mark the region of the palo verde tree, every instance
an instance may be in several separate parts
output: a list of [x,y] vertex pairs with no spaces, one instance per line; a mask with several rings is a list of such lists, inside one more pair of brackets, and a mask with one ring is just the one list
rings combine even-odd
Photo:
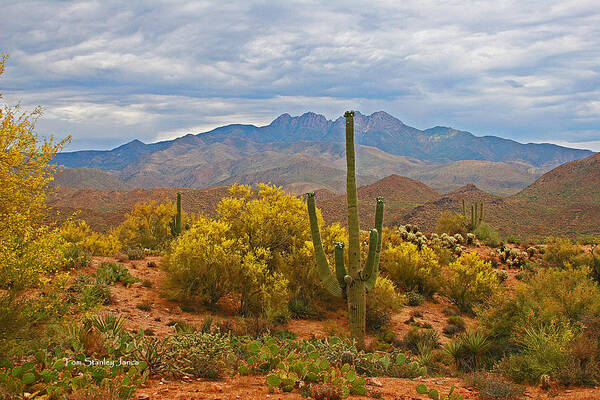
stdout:
[[315,255],[319,276],[324,286],[332,295],[346,298],[347,302],[351,335],[356,341],[359,348],[364,348],[364,343],[366,324],[366,291],[374,288],[379,269],[379,263],[382,239],[382,233],[384,202],[382,198],[377,198],[377,203],[375,219],[375,229],[370,229],[369,249],[365,266],[361,267],[360,253],[359,226],[355,169],[354,126],[354,111],[347,111],[344,115],[346,120],[347,201],[348,211],[348,265],[345,269],[344,243],[338,242],[335,246],[335,276],[330,268],[322,244],[315,205],[314,193],[308,193],[308,199],[307,203]]

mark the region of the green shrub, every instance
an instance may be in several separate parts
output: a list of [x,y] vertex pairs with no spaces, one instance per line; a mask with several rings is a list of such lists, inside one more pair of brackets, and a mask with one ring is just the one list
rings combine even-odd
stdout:
[[381,260],[381,268],[386,272],[388,277],[399,287],[406,291],[415,291],[427,296],[431,296],[439,289],[441,278],[439,272],[439,265],[435,254],[431,248],[425,247],[419,250],[417,246],[411,243],[401,243],[400,245],[386,248],[382,251]]
[[476,252],[462,254],[458,259],[449,265],[448,270],[446,288],[446,293],[451,300],[463,311],[471,311],[473,306],[482,302],[492,295],[498,287],[498,279],[495,271],[488,262],[482,261]]
[[440,338],[438,333],[433,329],[423,329],[416,327],[412,327],[405,335],[403,339],[403,345],[415,354],[419,354],[419,348],[424,348],[435,349],[441,347],[439,342]]
[[517,351],[520,347],[520,342],[516,340],[515,332],[521,332],[526,329],[549,325],[556,321],[568,322],[572,328],[586,320],[593,320],[600,316],[600,288],[589,276],[589,268],[567,269],[545,268],[538,270],[536,274],[528,280],[517,283],[511,290],[500,290],[493,295],[487,305],[478,311],[478,319],[494,340],[495,350],[497,354]]
[[142,204],[136,204],[134,210],[125,217],[125,221],[118,227],[118,237],[123,246],[127,248],[138,248],[156,250],[162,250],[167,247],[172,237],[169,226],[169,224],[176,214],[176,205],[168,200],[160,204],[153,202]]
[[119,282],[128,287],[139,280],[131,275],[128,269],[124,265],[117,263],[102,263],[98,268],[95,274],[97,281],[104,284],[109,285]]
[[233,354],[233,350],[229,336],[218,333],[193,333],[189,334],[182,334],[170,337],[166,343],[167,350],[166,353],[167,367],[170,372],[176,376],[183,376],[212,379],[218,379],[223,377],[228,369],[231,368],[231,358]]
[[313,304],[299,297],[291,299],[288,303],[288,307],[290,314],[291,318],[298,319],[319,319],[319,314],[316,310]]
[[522,397],[525,393],[525,388],[519,385],[517,385],[497,374],[480,372],[469,374],[466,378],[466,383],[470,386],[474,387],[478,392],[478,395],[484,400],[501,400],[499,399],[514,400]]
[[474,233],[476,237],[487,245],[491,247],[496,247],[500,244],[500,240],[498,232],[493,229],[490,225],[485,222],[481,222],[477,227],[473,233]]
[[548,325],[526,328],[517,335],[516,339],[520,347],[520,352],[509,356],[500,363],[498,368],[501,373],[516,382],[523,382],[537,385],[541,376],[546,375],[554,377],[567,366],[567,362],[569,351],[569,346],[575,335],[574,330],[569,324],[559,323],[552,323]]
[[126,249],[126,253],[128,261],[129,260],[143,260],[145,257],[145,253],[142,247],[132,247]]
[[584,251],[578,246],[573,244],[569,238],[555,238],[551,237],[546,239],[546,244],[545,253],[543,257],[545,263],[549,266],[559,268],[563,268],[569,265],[574,257],[582,253]]
[[90,265],[91,259],[91,253],[79,244],[70,244],[64,249],[65,264],[65,268],[70,269],[77,269],[86,267]]
[[467,332],[460,336],[454,339],[449,343],[444,346],[444,349],[454,360],[458,369],[462,371],[469,372],[477,370],[485,366],[489,361],[490,352],[492,344],[486,335],[479,331]]
[[461,234],[463,237],[467,234],[469,230],[468,226],[469,224],[466,217],[462,214],[453,212],[442,212],[437,222],[437,225],[435,231],[439,234],[446,233],[449,235]]
[[421,305],[425,302],[425,298],[420,293],[412,291],[409,291],[406,295],[407,305],[412,306],[417,306]]

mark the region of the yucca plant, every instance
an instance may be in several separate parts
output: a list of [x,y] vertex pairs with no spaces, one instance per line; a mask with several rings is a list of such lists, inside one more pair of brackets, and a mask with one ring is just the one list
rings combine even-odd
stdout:
[[378,274],[380,253],[381,249],[384,203],[382,198],[377,198],[375,221],[375,229],[370,229],[369,249],[366,264],[361,269],[359,234],[358,206],[355,171],[354,122],[354,111],[348,111],[343,115],[346,119],[346,153],[347,169],[346,192],[348,212],[348,231],[349,235],[348,254],[348,265],[346,270],[344,252],[344,243],[335,243],[335,275],[331,270],[322,245],[315,204],[314,193],[309,193],[307,202],[313,243],[318,272],[324,286],[332,295],[346,298],[347,302],[351,335],[356,341],[359,348],[364,348],[364,342],[366,326],[366,291],[373,288]]

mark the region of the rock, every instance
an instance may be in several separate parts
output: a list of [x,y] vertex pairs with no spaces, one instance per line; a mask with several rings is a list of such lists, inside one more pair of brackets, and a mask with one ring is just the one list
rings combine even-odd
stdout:
[[367,378],[366,380],[366,384],[369,385],[379,387],[383,387],[383,385],[381,382],[374,378]]
[[131,288],[138,288],[142,287],[142,282],[136,282],[132,284],[131,283]]
[[150,398],[150,396],[145,394],[141,394],[139,395],[138,396],[138,400],[149,400]]
[[182,309],[178,306],[176,306],[175,308],[174,306],[172,313],[176,315],[180,315],[182,313]]

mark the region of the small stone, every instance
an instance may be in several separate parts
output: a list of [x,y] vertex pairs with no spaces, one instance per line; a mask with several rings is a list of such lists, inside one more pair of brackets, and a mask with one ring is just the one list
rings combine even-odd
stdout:
[[145,394],[141,394],[139,395],[138,396],[138,400],[149,400],[150,398],[150,396]]
[[383,385],[381,382],[374,378],[367,378],[366,383],[368,385],[379,387],[383,387]]

